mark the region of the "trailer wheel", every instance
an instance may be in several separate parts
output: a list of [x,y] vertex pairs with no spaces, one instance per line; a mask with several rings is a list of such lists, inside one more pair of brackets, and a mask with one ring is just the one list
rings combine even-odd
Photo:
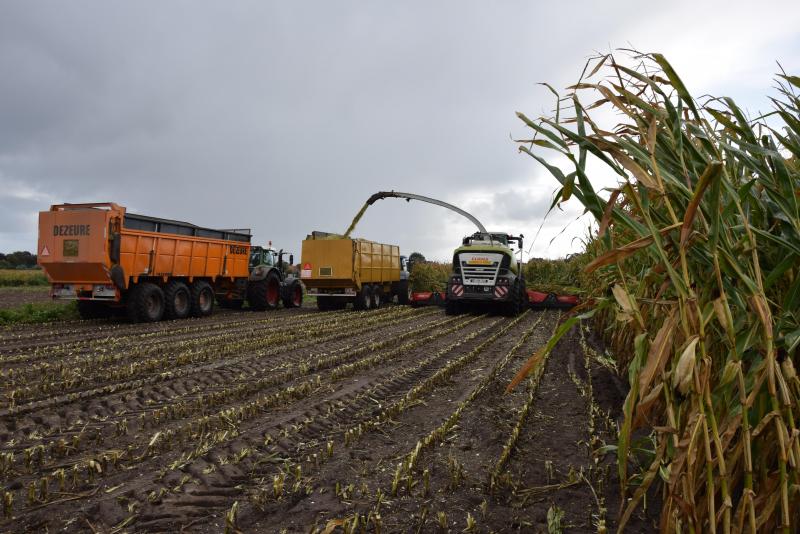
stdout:
[[372,293],[371,306],[372,308],[377,309],[381,307],[383,302],[383,289],[381,285],[376,284],[372,286],[371,295]]
[[191,315],[197,317],[204,317],[212,314],[214,305],[214,293],[210,283],[203,281],[196,281],[191,286]]
[[397,294],[398,304],[407,305],[411,303],[411,288],[407,279],[399,281]]
[[164,294],[160,287],[152,283],[144,282],[135,286],[131,291],[127,305],[127,312],[129,319],[133,322],[155,322],[161,320],[164,314],[165,308],[165,303]]
[[165,314],[167,318],[174,319],[182,319],[188,317],[191,311],[191,297],[188,286],[183,282],[175,280],[168,283],[164,291],[165,305]]
[[103,302],[80,300],[77,303],[78,313],[82,319],[96,319],[107,318],[112,315],[112,310],[107,304]]
[[280,280],[276,273],[272,270],[264,280],[251,283],[248,286],[248,301],[253,309],[260,311],[277,308],[279,304],[281,291]]
[[294,308],[302,306],[303,295],[302,286],[299,280],[294,279],[285,286],[282,301],[285,308]]
[[370,309],[372,303],[371,288],[370,284],[364,284],[359,292],[356,297],[354,304],[354,309],[360,311],[364,311]]

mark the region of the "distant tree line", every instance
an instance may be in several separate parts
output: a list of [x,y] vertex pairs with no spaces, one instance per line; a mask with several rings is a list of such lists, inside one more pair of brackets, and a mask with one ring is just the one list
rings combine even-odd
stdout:
[[37,257],[36,255],[26,251],[18,251],[7,254],[0,253],[0,269],[28,269],[37,267]]

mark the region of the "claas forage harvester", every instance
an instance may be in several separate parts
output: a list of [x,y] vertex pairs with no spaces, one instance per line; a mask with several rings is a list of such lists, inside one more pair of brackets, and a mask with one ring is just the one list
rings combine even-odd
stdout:
[[275,309],[282,300],[285,307],[299,307],[302,302],[302,286],[299,280],[287,274],[283,251],[251,245],[250,230],[214,230],[183,222],[127,213],[126,208],[113,203],[57,204],[39,214],[38,261],[51,283],[51,295],[54,300],[77,300],[78,311],[83,318],[106,317],[117,311],[126,313],[132,321],[152,322],[164,318],[177,319],[192,316],[207,316],[213,312],[215,299],[224,307],[239,308],[246,300],[251,308],[258,310]]

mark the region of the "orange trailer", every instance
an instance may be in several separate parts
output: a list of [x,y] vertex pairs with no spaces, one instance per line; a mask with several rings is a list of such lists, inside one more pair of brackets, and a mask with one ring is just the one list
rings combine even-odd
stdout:
[[133,321],[155,321],[164,316],[171,318],[209,315],[213,310],[215,296],[228,299],[245,293],[247,287],[251,246],[249,230],[214,230],[183,222],[127,213],[125,208],[113,203],[57,204],[39,214],[38,260],[52,285],[51,295],[54,299],[77,300],[82,317],[97,317],[109,315],[114,309],[124,309]]

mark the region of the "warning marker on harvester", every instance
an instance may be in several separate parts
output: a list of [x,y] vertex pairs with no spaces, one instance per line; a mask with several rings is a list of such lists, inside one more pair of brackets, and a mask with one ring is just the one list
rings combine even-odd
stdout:
[[40,256],[49,256],[50,254],[48,249],[46,245],[44,245],[42,250]]

